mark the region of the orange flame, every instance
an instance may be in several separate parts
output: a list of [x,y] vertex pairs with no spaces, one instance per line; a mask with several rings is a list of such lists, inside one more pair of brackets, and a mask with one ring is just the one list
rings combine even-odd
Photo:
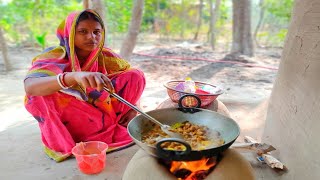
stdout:
[[[216,160],[210,161],[209,162],[210,158],[207,158],[196,161],[172,161],[171,163],[170,172],[174,174],[176,172],[181,169],[186,169],[192,172],[191,173],[188,177],[187,177],[183,180],[193,180],[195,175],[200,171],[206,171],[208,170],[216,164]],[[179,178],[177,179],[181,180],[183,179]]]

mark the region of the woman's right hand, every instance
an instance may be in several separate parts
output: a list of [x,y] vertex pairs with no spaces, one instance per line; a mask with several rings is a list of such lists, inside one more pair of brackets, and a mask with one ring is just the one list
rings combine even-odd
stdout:
[[[76,82],[84,88],[90,87],[92,88],[96,88],[98,91],[102,91],[104,86],[105,87],[107,88],[112,92],[114,92],[114,88],[112,84],[110,79],[105,75],[99,72],[74,72],[73,77]],[[68,85],[68,80],[69,78],[67,73],[65,77],[67,82],[66,82]]]
[[[64,75],[64,83],[69,87],[74,85],[77,84],[81,85],[83,88],[92,87],[90,88],[95,88],[99,91],[102,91],[104,87],[108,88],[111,92],[114,92],[114,88],[112,84],[110,79],[105,75],[101,73],[97,72],[68,72],[68,73]],[[62,89],[59,85],[57,81],[57,76],[46,76],[48,77],[30,78],[26,79],[24,82],[25,90],[28,95],[37,96],[43,96],[52,94]]]

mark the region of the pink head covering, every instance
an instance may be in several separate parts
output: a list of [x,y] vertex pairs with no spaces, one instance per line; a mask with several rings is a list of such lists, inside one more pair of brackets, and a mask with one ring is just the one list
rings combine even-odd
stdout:
[[[58,37],[60,41],[60,45],[65,47],[70,63],[71,63],[72,71],[76,71],[87,70],[90,68],[94,68],[96,69],[97,67],[97,63],[95,63],[96,65],[94,65],[94,60],[95,61],[97,60],[97,56],[102,49],[104,44],[104,40],[105,34],[103,30],[102,35],[102,39],[100,43],[98,48],[92,52],[84,64],[82,68],[81,68],[77,57],[75,53],[74,41],[75,35],[75,31],[78,19],[84,12],[88,12],[93,14],[99,21],[99,22],[104,30],[103,20],[102,22],[102,20],[98,13],[92,10],[88,9],[85,10],[81,12],[73,12],[69,14],[65,20],[61,23],[56,32]],[[96,66],[96,67],[88,67],[93,65]]]

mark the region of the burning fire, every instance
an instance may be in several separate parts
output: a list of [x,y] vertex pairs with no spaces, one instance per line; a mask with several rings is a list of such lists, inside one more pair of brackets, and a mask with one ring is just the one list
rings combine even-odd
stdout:
[[216,157],[211,157],[213,158],[207,158],[196,161],[172,161],[171,163],[170,172],[174,174],[178,179],[179,180],[203,180],[211,171],[216,164]]

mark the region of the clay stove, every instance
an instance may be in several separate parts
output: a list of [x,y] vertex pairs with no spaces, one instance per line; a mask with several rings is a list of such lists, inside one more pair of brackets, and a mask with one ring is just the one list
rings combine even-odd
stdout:
[[[182,162],[176,162],[172,169],[172,162],[160,160],[148,154],[144,150],[140,149],[137,152],[130,161],[124,173],[122,180],[178,180],[190,176],[193,173],[183,167],[187,165]],[[220,157],[216,157],[204,161],[204,165],[198,162],[190,166],[202,167],[199,169],[195,170],[194,174],[196,178],[202,176],[207,180],[255,180],[253,170],[249,162],[239,153],[235,150],[231,149],[227,149]],[[226,116],[231,116],[228,110],[224,104],[218,100],[215,100],[211,105],[206,108],[207,109],[218,112]],[[164,108],[173,107],[177,107],[177,104],[172,102],[169,98],[159,105],[157,109]]]
[[[174,174],[169,171],[167,167],[159,162],[159,160],[154,157],[147,154],[144,150],[140,149],[133,157],[130,161],[125,171],[122,179],[125,180],[176,180],[178,179]],[[220,161],[216,164],[212,170],[207,176],[204,180],[220,180],[224,179],[233,180],[251,180],[255,179],[254,177],[253,170],[249,162],[239,153],[235,150],[229,149],[223,153]],[[182,171],[180,175],[183,175]],[[188,174],[190,172],[184,172]]]

